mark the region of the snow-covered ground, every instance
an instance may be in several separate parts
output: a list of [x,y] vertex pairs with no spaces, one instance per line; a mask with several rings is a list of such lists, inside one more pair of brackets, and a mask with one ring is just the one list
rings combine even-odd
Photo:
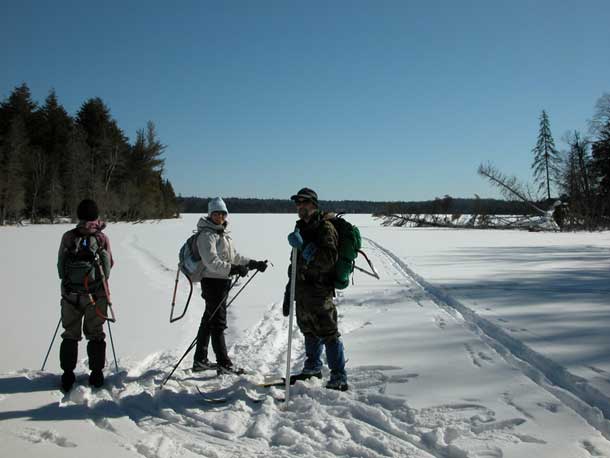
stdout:
[[[358,224],[365,239],[364,247],[381,275],[381,281],[356,272],[355,284],[337,296],[351,388],[346,394],[324,390],[322,380],[294,385],[289,406],[279,402],[284,390],[260,388],[258,383],[281,376],[285,366],[287,321],[280,312],[290,250],[285,239],[294,222],[294,215],[229,215],[237,247],[244,255],[272,261],[274,266],[257,276],[230,308],[228,337],[234,362],[251,372],[243,377],[190,374],[190,356],[163,390],[158,385],[194,337],[204,306],[196,291],[185,319],[170,325],[168,320],[178,247],[195,226],[198,215],[186,215],[180,220],[141,224],[112,224],[108,229],[117,263],[110,280],[118,321],[112,328],[121,373],[108,363],[106,389],[92,390],[86,384],[86,354],[81,343],[77,385],[66,397],[59,390],[58,344],[57,340],[44,372],[39,371],[60,314],[55,262],[60,235],[71,226],[39,226],[0,229],[1,272],[4,316],[0,341],[0,435],[3,456],[70,457],[75,456],[156,457],[304,456],[327,457],[577,457],[610,456],[610,242],[610,233],[562,234],[501,231],[383,228],[369,216],[354,215],[348,219]],[[299,370],[303,355],[302,337],[296,332],[293,347],[293,370]],[[181,280],[179,302],[186,298],[186,284]],[[215,398],[227,398],[224,404],[208,402]]]

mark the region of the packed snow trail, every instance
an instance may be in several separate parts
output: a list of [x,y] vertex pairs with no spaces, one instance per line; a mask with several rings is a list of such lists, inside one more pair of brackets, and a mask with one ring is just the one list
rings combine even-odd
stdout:
[[[381,281],[356,273],[355,284],[337,297],[341,330],[345,341],[350,392],[341,393],[324,389],[322,379],[294,384],[288,407],[275,400],[284,396],[281,388],[262,389],[257,384],[282,375],[286,357],[287,320],[281,315],[281,303],[269,304],[259,320],[230,348],[235,364],[251,371],[253,375],[216,377],[212,372],[194,374],[182,368],[163,390],[158,386],[182,352],[156,352],[139,361],[130,361],[128,346],[122,348],[127,357],[118,362],[125,371],[107,377],[107,388],[95,391],[87,386],[82,358],[76,388],[66,396],[57,391],[58,375],[29,370],[0,379],[0,439],[11,445],[22,444],[21,449],[9,450],[22,456],[81,456],[102,447],[105,455],[156,458],[208,456],[271,457],[313,456],[318,457],[521,457],[525,456],[566,457],[610,456],[610,444],[556,396],[529,380],[518,365],[507,361],[495,345],[489,345],[460,314],[440,305],[437,297],[415,280],[402,263],[370,240],[364,246],[380,274]],[[293,372],[299,371],[303,362],[303,337],[296,331],[293,347]],[[161,263],[151,260],[149,273],[157,283],[173,276]],[[209,396],[227,398],[227,402],[220,405],[204,401],[198,390]]]

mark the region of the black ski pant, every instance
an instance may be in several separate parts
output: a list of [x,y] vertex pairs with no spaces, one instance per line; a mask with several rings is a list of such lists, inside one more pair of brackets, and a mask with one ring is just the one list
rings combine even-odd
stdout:
[[211,338],[213,350],[216,356],[216,360],[219,365],[228,366],[233,365],[227,353],[224,331],[227,327],[227,319],[226,300],[231,284],[231,279],[203,278],[201,282],[202,292],[202,296],[205,302],[205,310],[199,328],[197,338],[197,344],[194,357],[195,361],[203,361],[207,358],[209,342]]

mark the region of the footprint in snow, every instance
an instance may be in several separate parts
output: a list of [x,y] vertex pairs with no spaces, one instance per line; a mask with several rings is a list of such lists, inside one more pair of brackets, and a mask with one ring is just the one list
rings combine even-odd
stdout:
[[559,403],[549,402],[538,402],[537,405],[542,408],[552,413],[557,413],[561,409],[561,405]]
[[583,440],[580,445],[587,451],[590,456],[595,457],[601,457],[605,456],[602,452],[597,449],[591,442],[587,440]]
[[60,447],[69,448],[74,448],[78,445],[70,441],[66,438],[50,430],[39,430],[35,428],[27,428],[18,436],[29,442],[34,443],[49,442],[54,444]]

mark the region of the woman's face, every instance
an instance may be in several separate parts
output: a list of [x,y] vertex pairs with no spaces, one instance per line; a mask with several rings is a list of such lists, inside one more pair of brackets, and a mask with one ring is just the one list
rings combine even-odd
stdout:
[[224,224],[225,220],[226,220],[227,214],[223,212],[212,212],[210,216],[212,220],[216,225],[220,225]]

